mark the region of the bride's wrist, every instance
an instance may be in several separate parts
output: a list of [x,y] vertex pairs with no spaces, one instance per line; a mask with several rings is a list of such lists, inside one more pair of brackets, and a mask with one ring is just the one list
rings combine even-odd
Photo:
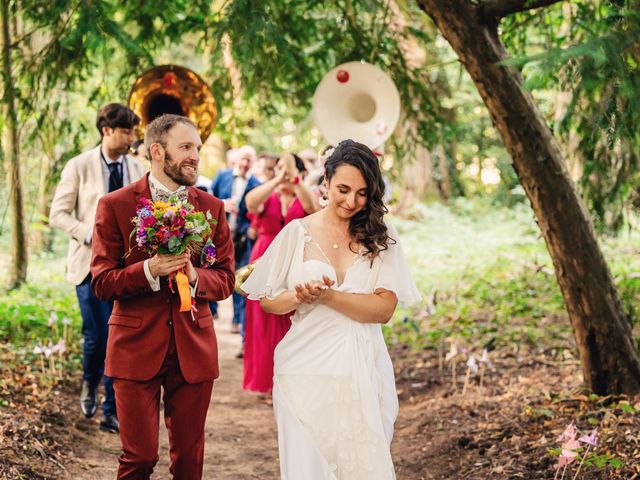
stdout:
[[329,288],[328,288],[320,294],[318,298],[317,303],[323,304],[327,304],[331,299],[333,295],[333,289]]
[[293,310],[302,304],[302,302],[298,297],[297,292],[294,290],[291,291],[292,296]]

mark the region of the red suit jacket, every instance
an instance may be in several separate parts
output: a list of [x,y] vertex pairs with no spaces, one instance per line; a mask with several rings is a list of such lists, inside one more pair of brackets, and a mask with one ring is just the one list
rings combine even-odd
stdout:
[[218,301],[228,297],[232,292],[235,280],[234,271],[233,248],[222,201],[193,187],[188,187],[188,200],[199,212],[209,210],[218,223],[213,226],[212,240],[217,250],[217,260],[211,269],[200,268],[200,255],[194,255],[191,260],[198,273],[195,322],[189,312],[179,313],[180,303],[178,293],[172,293],[165,278],[161,278],[161,289],[157,292],[152,291],[144,272],[143,263],[150,256],[136,246],[134,236],[131,254],[124,258],[130,247],[130,235],[134,227],[130,219],[135,215],[138,196],[151,198],[147,174],[138,181],[102,197],[98,204],[93,237],[93,253],[91,265],[92,287],[97,297],[103,300],[115,300],[109,324],[105,374],[112,377],[143,382],[154,377],[159,371],[167,352],[172,328],[181,371],[186,381],[192,383],[214,380],[219,375],[216,337],[208,301]]

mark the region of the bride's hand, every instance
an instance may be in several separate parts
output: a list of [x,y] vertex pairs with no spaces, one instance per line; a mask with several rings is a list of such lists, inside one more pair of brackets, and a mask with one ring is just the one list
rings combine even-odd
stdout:
[[316,302],[329,288],[325,281],[310,281],[295,286],[296,298],[302,303],[312,304]]
[[331,287],[335,284],[335,281],[330,278],[326,275],[323,275],[323,284],[330,288]]
[[295,286],[296,293],[296,297],[300,302],[309,304],[318,303],[324,298],[335,282],[326,275],[323,275],[322,281],[315,281],[307,282],[303,284],[299,284]]

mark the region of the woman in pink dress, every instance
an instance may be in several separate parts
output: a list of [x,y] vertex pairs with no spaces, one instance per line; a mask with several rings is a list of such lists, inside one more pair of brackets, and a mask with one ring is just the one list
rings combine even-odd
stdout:
[[[259,259],[283,227],[291,221],[315,212],[320,208],[316,195],[311,192],[301,179],[305,164],[297,157],[287,152],[278,160],[275,177],[250,191],[246,196],[246,204],[249,212],[258,216],[256,221],[258,236],[250,257],[251,262]],[[247,299],[246,305],[245,336],[243,375],[243,389],[270,395],[273,387],[273,360],[275,347],[291,327],[290,314],[281,315],[269,314],[263,311],[258,301]]]

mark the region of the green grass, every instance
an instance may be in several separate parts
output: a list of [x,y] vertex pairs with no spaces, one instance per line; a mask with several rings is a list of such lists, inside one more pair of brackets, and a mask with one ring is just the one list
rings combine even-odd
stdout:
[[[25,347],[29,350],[37,344],[55,343],[63,334],[63,319],[69,319],[71,323],[68,327],[68,349],[75,353],[80,349],[81,327],[81,319],[74,287],[65,277],[65,262],[66,242],[60,237],[55,244],[54,252],[41,255],[31,255],[29,261],[28,282],[18,289],[0,292],[0,343],[15,347]],[[6,285],[6,275],[9,258],[5,255],[0,255],[0,285]],[[48,322],[54,312],[59,321],[50,326]],[[0,243],[6,243],[5,237]]]

